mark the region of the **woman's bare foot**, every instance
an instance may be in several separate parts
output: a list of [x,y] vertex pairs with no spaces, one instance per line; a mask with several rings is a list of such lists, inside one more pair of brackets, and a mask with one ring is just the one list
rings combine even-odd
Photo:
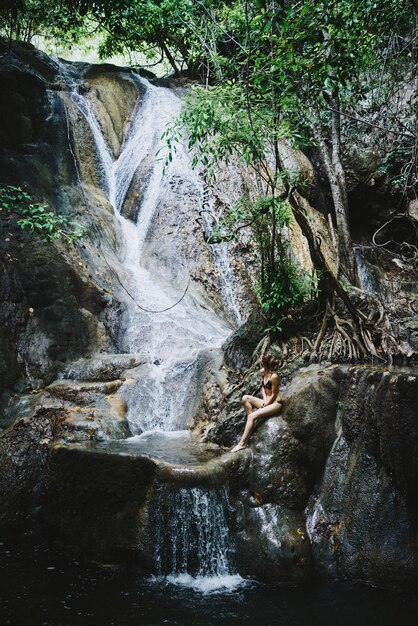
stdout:
[[246,448],[246,445],[244,444],[239,443],[233,448],[229,451],[233,453]]

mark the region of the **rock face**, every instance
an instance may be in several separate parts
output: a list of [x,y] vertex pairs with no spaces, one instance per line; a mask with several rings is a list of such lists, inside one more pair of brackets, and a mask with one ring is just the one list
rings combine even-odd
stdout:
[[[108,296],[92,278],[83,259],[83,250],[63,241],[48,245],[34,237],[30,237],[17,226],[18,212],[8,214],[3,210],[0,216],[0,247],[2,270],[0,277],[0,393],[14,387],[17,392],[51,383],[64,363],[107,345],[110,339],[105,327],[109,325]],[[74,205],[79,201],[71,188],[73,166],[71,154],[65,147],[68,143],[64,112],[54,94],[59,68],[53,60],[29,46],[18,45],[2,64],[0,71],[1,95],[0,114],[1,118],[0,151],[1,182],[23,186],[38,201],[46,202],[60,214],[74,218]]]
[[[253,436],[251,461],[247,460],[248,492],[252,508],[249,516],[244,505],[245,533],[244,567],[254,568],[254,555],[258,553],[256,546],[272,536],[279,542],[284,527],[277,522],[286,518],[287,537],[302,537],[312,545],[312,556],[315,574],[381,585],[418,579],[418,523],[416,493],[418,436],[417,413],[418,380],[415,375],[365,367],[351,368],[330,367],[322,370],[311,367],[295,377],[284,393],[284,407],[282,417],[272,418],[260,425]],[[310,559],[302,550],[299,560],[306,576]],[[269,558],[264,556],[265,568],[271,567]]]
[[[241,575],[291,585],[300,584],[316,576],[353,580],[379,585],[408,583],[418,578],[418,514],[416,497],[418,436],[416,413],[418,389],[417,377],[407,372],[396,372],[370,367],[325,367],[311,366],[297,373],[285,390],[283,414],[259,425],[247,450],[234,454],[227,452],[207,462],[192,466],[172,465],[126,454],[109,456],[98,448],[94,450],[60,447],[53,449],[48,474],[48,518],[51,532],[58,538],[81,548],[96,559],[136,559],[148,571],[155,571],[155,537],[150,529],[154,485],[164,482],[175,488],[217,487],[226,484],[232,511],[230,529],[233,537],[235,566]],[[115,495],[121,474],[126,475],[122,491]]]
[[245,575],[267,582],[273,581],[289,585],[296,585],[305,583],[311,576],[312,568],[312,557],[308,538],[304,528],[304,519],[303,515],[274,504],[267,504],[259,507],[244,506],[237,511],[243,528],[237,534],[237,559],[239,571]]
[[0,526],[3,530],[15,532],[21,529],[25,529],[33,523],[34,513],[38,512],[42,502],[45,471],[49,454],[49,445],[57,435],[60,429],[60,416],[59,412],[41,409],[36,416],[20,420],[0,437],[0,457],[2,461],[2,470],[0,476]]
[[156,463],[144,457],[134,458],[127,456],[101,454],[81,448],[70,449],[58,446],[51,451],[47,477],[47,490],[48,494],[46,510],[47,524],[52,537],[63,541],[95,559],[108,560],[119,562],[129,560],[139,561],[145,571],[150,571],[152,563],[152,547],[151,530],[148,523],[149,515],[148,500],[151,486],[156,469]]
[[382,584],[391,579],[407,581],[417,579],[418,541],[418,512],[416,494],[418,471],[418,431],[417,427],[418,377],[412,374],[352,368],[349,373],[341,396],[342,408],[339,412],[338,435],[327,461],[323,476],[311,498],[307,508],[308,529],[312,542],[316,565],[320,573],[347,579]]

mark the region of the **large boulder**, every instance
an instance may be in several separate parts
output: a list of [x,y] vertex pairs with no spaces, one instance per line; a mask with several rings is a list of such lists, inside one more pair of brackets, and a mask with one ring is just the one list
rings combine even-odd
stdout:
[[390,581],[411,581],[418,577],[418,511],[416,493],[418,474],[418,431],[416,409],[418,405],[418,378],[409,372],[400,373],[364,368],[353,368],[342,396],[338,435],[327,461],[324,473],[312,496],[306,512],[308,528],[312,543],[317,571],[322,574],[375,584],[386,584]]
[[84,75],[84,81],[89,91],[89,98],[94,108],[115,158],[119,155],[122,143],[125,138],[134,109],[138,104],[138,96],[145,91],[141,85],[139,77],[133,70],[125,69],[109,64],[89,65]]
[[312,558],[309,540],[305,528],[304,516],[301,512],[297,512],[284,508],[279,505],[271,504],[256,507],[243,504],[238,508],[237,523],[236,548],[237,552],[236,557],[238,569],[242,575],[252,577],[265,582],[277,582],[288,585],[297,585],[305,583],[310,577],[312,573]]
[[[244,569],[263,578],[263,561],[267,578],[286,582],[300,580],[309,575],[311,564],[307,548],[311,543],[314,568],[317,575],[382,585],[406,583],[418,578],[418,511],[416,493],[418,474],[418,431],[416,409],[418,405],[418,377],[410,370],[398,372],[371,366],[344,367],[334,366],[322,367],[314,365],[300,370],[283,391],[284,405],[281,416],[271,418],[258,425],[246,450],[236,453],[236,462],[229,468],[230,488],[237,514],[238,559]],[[303,545],[294,546],[294,554],[299,555],[293,568],[288,562],[287,576],[278,564],[285,562],[294,538],[303,538]],[[237,418],[234,412],[216,427],[227,438]]]
[[109,454],[105,451],[93,448],[59,446],[52,447],[47,474],[47,491],[46,520],[51,538],[67,544],[96,560],[109,561],[119,561],[134,560],[143,566],[144,571],[151,571],[153,558],[151,529],[149,527],[149,502],[150,492],[157,465],[147,457],[133,457],[129,455]]

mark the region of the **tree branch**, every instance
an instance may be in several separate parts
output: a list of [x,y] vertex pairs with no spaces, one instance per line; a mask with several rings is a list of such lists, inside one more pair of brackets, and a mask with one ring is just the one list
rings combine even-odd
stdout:
[[352,119],[357,122],[379,129],[379,130],[400,136],[411,138],[416,138],[418,135],[411,133],[402,133],[402,132],[389,129],[390,128],[383,127],[348,113],[346,113],[328,106],[327,109],[328,110],[335,113],[338,113],[343,116]]

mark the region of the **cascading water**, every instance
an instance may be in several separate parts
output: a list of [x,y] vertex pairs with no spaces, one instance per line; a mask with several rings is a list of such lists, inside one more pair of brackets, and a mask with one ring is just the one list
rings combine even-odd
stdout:
[[[223,278],[221,289],[222,293],[222,298],[232,318],[238,325],[242,324],[244,320],[236,303],[233,290],[233,281],[229,255],[228,244],[225,243],[221,244],[212,244],[212,251],[216,259],[216,263]],[[213,235],[213,226],[219,226],[219,221],[215,211],[213,199],[206,184],[202,182],[202,205],[204,209],[202,212],[203,224],[209,237]]]
[[159,576],[166,576],[169,582],[191,586],[204,592],[208,592],[222,588],[233,587],[242,582],[241,577],[233,573],[231,565],[231,555],[233,548],[228,526],[228,495],[225,487],[214,489],[193,488],[189,489],[162,485],[153,493],[156,500],[155,515],[156,542],[155,549],[156,570]]
[[383,300],[390,299],[390,294],[388,292],[381,275],[379,275],[379,268],[368,261],[364,250],[360,245],[354,249],[354,253],[356,261],[358,276],[361,289],[368,293],[373,294],[379,293],[380,298]]
[[[144,79],[135,75],[143,94],[139,99],[132,117],[132,122],[118,158],[114,159],[89,100],[74,87],[70,98],[81,112],[88,124],[96,146],[103,187],[113,208],[122,234],[123,256],[120,260],[128,274],[129,292],[143,310],[130,301],[122,322],[122,347],[124,351],[140,353],[145,364],[138,379],[126,392],[128,407],[128,419],[133,435],[153,430],[171,431],[181,429],[194,412],[197,398],[193,388],[198,384],[199,368],[206,349],[220,346],[231,331],[231,326],[189,294],[174,308],[159,313],[178,301],[187,280],[184,269],[180,273],[183,279],[183,285],[176,285],[176,276],[185,264],[177,259],[177,268],[160,267],[156,259],[143,264],[143,253],[148,232],[162,199],[168,188],[173,187],[173,181],[186,180],[189,194],[193,196],[197,207],[203,201],[203,184],[198,175],[191,171],[189,154],[181,145],[164,173],[164,162],[155,156],[163,146],[161,136],[166,126],[180,110],[181,102],[169,89],[157,88]],[[136,224],[121,214],[126,197],[131,188],[136,172],[146,167],[147,185],[141,196]],[[223,258],[220,269],[227,278],[228,265]],[[184,186],[179,189],[178,202],[182,201]]]
[[[180,110],[181,102],[169,89],[157,88],[135,74],[132,79],[137,81],[141,95],[132,114],[132,121],[117,158],[112,154],[91,103],[74,83],[70,99],[86,120],[96,147],[100,184],[114,210],[123,243],[121,258],[116,262],[132,300],[128,301],[121,325],[123,351],[139,353],[144,364],[127,387],[128,420],[135,439],[152,443],[152,433],[166,432],[167,442],[177,438],[194,411],[198,400],[199,377],[210,349],[219,347],[231,331],[232,326],[212,310],[195,294],[180,298],[185,283],[184,261],[177,259],[168,266],[147,251],[147,238],[163,199],[169,189],[177,193],[175,200],[181,205],[185,192],[199,208],[204,205],[207,191],[199,176],[191,170],[189,154],[181,145],[164,172],[164,162],[154,157],[162,147],[161,136],[166,126]],[[157,536],[156,542],[157,570],[160,575],[172,574],[177,581],[207,590],[239,584],[242,579],[232,573],[228,558],[231,551],[226,513],[228,507],[226,489],[175,489],[170,493],[162,486],[156,486]],[[215,252],[214,263],[224,280],[223,295],[232,318],[236,322],[241,320],[228,283],[230,279],[229,260],[219,246]],[[136,223],[123,217],[124,203],[133,190],[138,179],[144,187],[137,202],[138,216]],[[178,280],[179,272],[183,281]]]

